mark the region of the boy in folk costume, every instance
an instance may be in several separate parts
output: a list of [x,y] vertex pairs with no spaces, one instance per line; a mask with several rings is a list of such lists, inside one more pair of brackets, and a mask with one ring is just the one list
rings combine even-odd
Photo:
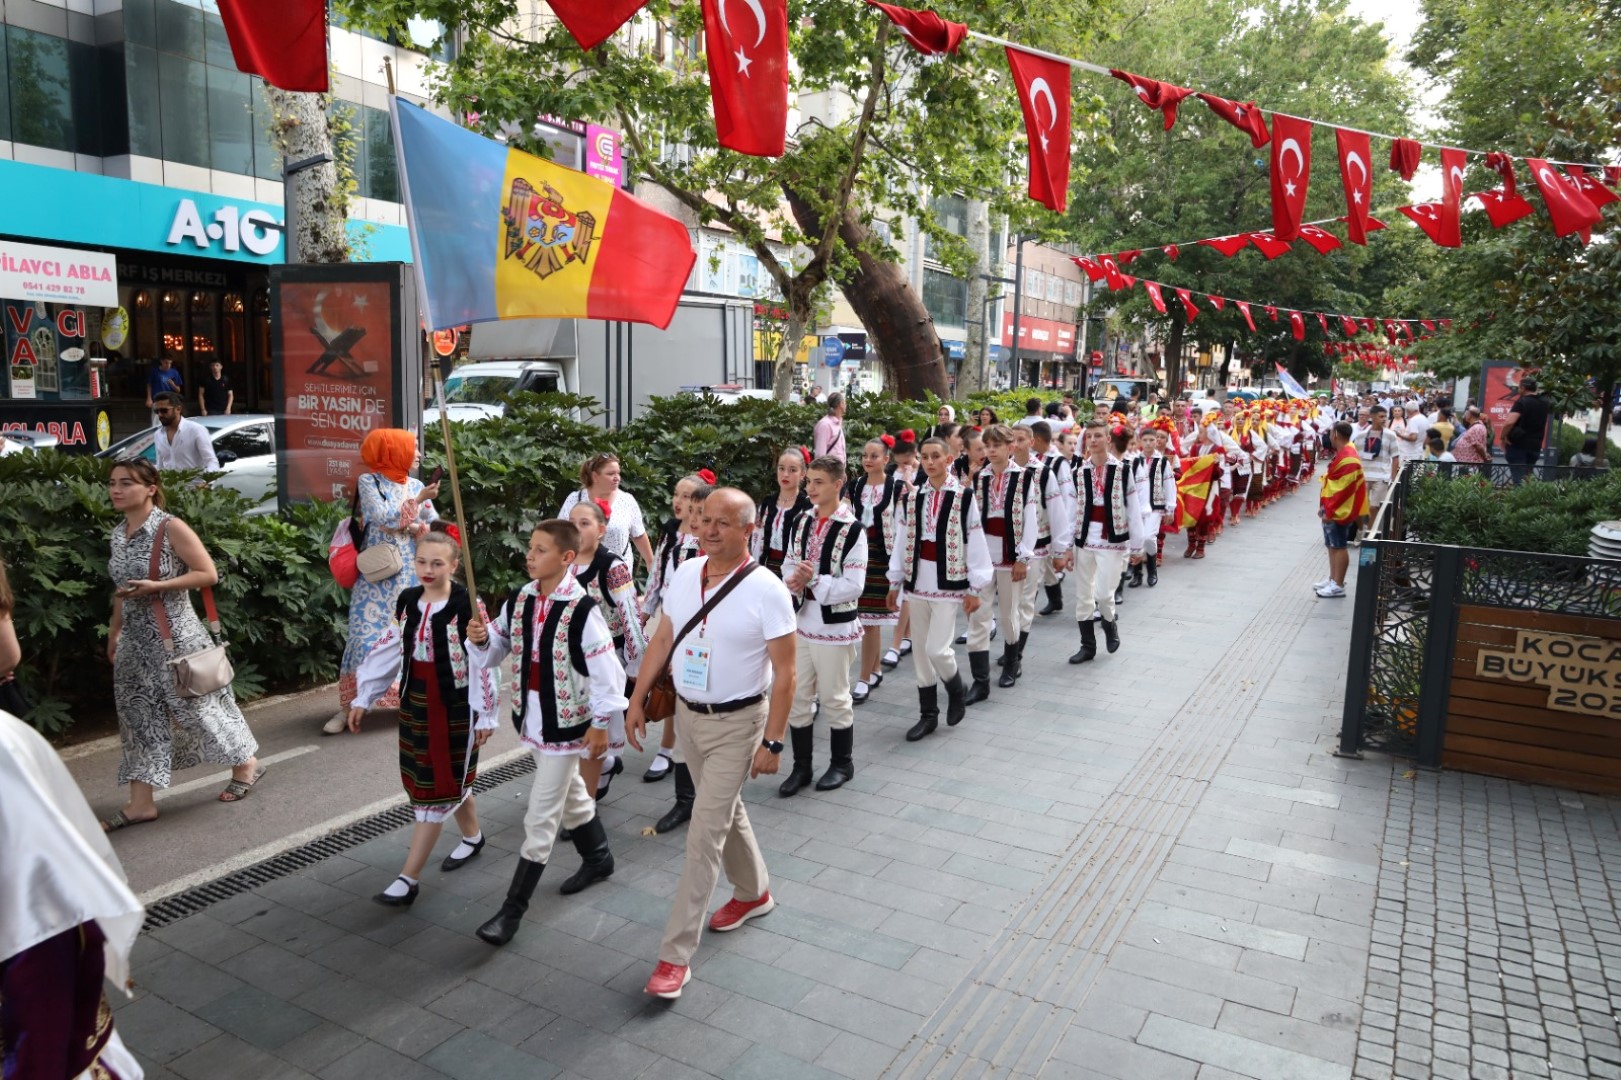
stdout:
[[814,511],[801,517],[790,536],[782,575],[797,608],[796,659],[797,680],[789,721],[794,766],[778,789],[781,797],[793,796],[813,778],[813,723],[818,714],[828,721],[832,760],[826,773],[815,784],[817,791],[835,790],[853,777],[853,706],[849,667],[856,658],[863,635],[857,608],[866,586],[868,550],[865,530],[842,498],[844,461],[826,455],[811,462],[805,487]]
[[[923,475],[919,463],[919,447],[913,429],[905,429],[896,436],[882,436],[892,452],[888,472],[901,486],[902,491],[908,495],[921,484]],[[890,647],[884,654],[880,664],[887,670],[897,667],[901,659],[911,654],[913,647],[910,623],[910,610],[903,599]]]
[[1133,568],[1131,586],[1136,587],[1142,583],[1144,566],[1148,587],[1156,587],[1158,580],[1158,563],[1167,517],[1174,517],[1177,506],[1176,471],[1175,464],[1165,451],[1172,425],[1168,417],[1160,417],[1143,429],[1138,438],[1146,455],[1140,490],[1145,543],[1143,564]]
[[466,588],[452,579],[459,565],[459,535],[437,521],[417,541],[414,568],[419,584],[401,592],[390,629],[361,663],[356,673],[356,695],[346,718],[350,732],[358,732],[368,710],[395,684],[403,689],[399,708],[400,778],[412,805],[416,822],[402,873],[374,901],[389,907],[409,907],[419,895],[419,879],[447,818],[454,816],[462,840],[440,866],[444,873],[460,869],[486,846],[478,822],[472,790],[477,771],[478,750],[499,724],[498,686],[492,672],[470,660],[464,643],[478,611]]
[[[576,503],[568,517],[580,533],[580,550],[569,570],[596,604],[610,630],[616,651],[627,673],[627,691],[634,683],[646,644],[631,568],[627,562],[602,543],[608,522],[611,504],[607,499]],[[616,716],[610,735],[610,752],[605,759],[583,759],[579,770],[588,788],[599,802],[607,793],[613,777],[623,771],[621,752],[624,746],[622,716]]]
[[945,682],[948,698],[947,725],[959,724],[966,711],[966,690],[952,650],[956,613],[959,607],[971,616],[979,607],[977,592],[993,580],[994,572],[971,491],[958,486],[950,473],[949,448],[940,440],[926,440],[921,453],[925,480],[906,500],[889,566],[890,607],[897,610],[904,594],[912,610],[918,645],[915,658],[921,718],[906,734],[907,741],[918,741],[937,730],[939,713],[937,680]]
[[[1035,615],[1034,600],[1037,590],[1045,591],[1046,603],[1038,614],[1045,616],[1055,614],[1063,608],[1062,575],[1068,564],[1068,555],[1074,533],[1074,511],[1075,489],[1071,460],[1053,443],[1051,425],[1044,421],[1028,426],[1031,442],[1031,460],[1039,464],[1037,485],[1040,496],[1042,526],[1037,548],[1041,572],[1026,582],[1026,593],[1022,612],[1026,635]],[[1018,454],[1020,439],[1015,433],[1015,460],[1025,464]],[[1060,434],[1061,440],[1070,434],[1066,431]]]
[[858,681],[852,689],[852,702],[859,705],[882,683],[883,673],[880,661],[884,632],[898,622],[899,614],[889,609],[887,573],[890,553],[895,543],[897,510],[905,501],[901,483],[887,473],[888,445],[881,439],[872,439],[863,446],[861,462],[863,472],[850,479],[843,493],[865,531],[868,556],[865,588],[858,603],[858,616],[863,630]]
[[1113,591],[1126,563],[1140,561],[1146,543],[1136,481],[1131,477],[1131,470],[1110,452],[1110,433],[1101,423],[1091,423],[1084,429],[1085,458],[1078,468],[1074,575],[1077,579],[1076,610],[1082,647],[1068,659],[1072,665],[1092,660],[1096,654],[1096,629],[1091,619],[1094,603],[1099,609],[1108,653],[1116,651],[1120,644]]
[[973,704],[988,698],[990,666],[989,648],[993,593],[1004,634],[1000,687],[1012,687],[1020,673],[1019,647],[1023,628],[1019,609],[1040,533],[1040,509],[1035,470],[1025,470],[1012,461],[1014,436],[1011,429],[998,423],[982,432],[989,463],[974,481],[974,501],[994,570],[993,578],[980,592],[980,604],[969,617],[967,639],[972,683],[967,692],[966,704]]
[[478,937],[494,945],[505,945],[515,934],[552,851],[560,825],[569,828],[583,864],[559,889],[564,894],[576,893],[614,873],[614,862],[596,804],[579,773],[580,756],[600,757],[609,746],[611,719],[626,709],[625,674],[603,615],[569,570],[579,547],[578,531],[570,522],[556,519],[540,522],[531,537],[525,564],[532,580],[513,594],[492,625],[474,621],[467,634],[478,665],[489,668],[512,656],[513,722],[536,761],[536,773],[524,822],[525,838],[512,882],[498,914],[477,929]]

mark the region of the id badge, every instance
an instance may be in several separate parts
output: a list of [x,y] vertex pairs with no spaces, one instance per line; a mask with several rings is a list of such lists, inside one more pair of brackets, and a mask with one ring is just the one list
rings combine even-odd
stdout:
[[682,644],[681,649],[678,684],[681,689],[690,691],[707,692],[712,647],[701,638],[694,642]]

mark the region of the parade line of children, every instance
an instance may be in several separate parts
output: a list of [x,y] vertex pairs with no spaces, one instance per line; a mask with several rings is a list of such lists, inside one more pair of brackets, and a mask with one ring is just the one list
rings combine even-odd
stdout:
[[[1046,617],[1064,609],[1064,578],[1071,577],[1080,644],[1069,663],[1087,663],[1120,647],[1119,609],[1129,588],[1158,585],[1166,535],[1187,532],[1186,558],[1199,560],[1223,532],[1308,479],[1330,418],[1307,403],[1267,401],[1148,417],[1118,415],[1077,426],[1032,414],[1012,427],[983,409],[972,427],[943,420],[920,442],[910,430],[867,442],[853,476],[842,460],[789,446],[777,458],[777,490],[758,502],[752,557],[785,583],[797,612],[797,679],[789,721],[792,759],[778,794],[836,790],[855,776],[855,713],[906,655],[912,655],[919,715],[904,737],[912,743],[937,733],[944,689],[944,723],[951,728],[991,694],[990,642],[1000,632],[999,689],[1017,685],[1041,591]],[[515,936],[557,842],[572,842],[581,863],[558,890],[574,894],[613,875],[615,859],[596,803],[621,765],[626,711],[643,654],[657,627],[664,588],[682,562],[699,554],[699,515],[718,478],[704,469],[678,481],[639,601],[629,564],[602,544],[613,507],[607,500],[578,500],[565,518],[540,521],[528,539],[525,583],[490,617],[456,578],[461,552],[455,528],[438,522],[416,544],[417,585],[400,595],[392,628],[361,663],[349,726],[358,731],[369,706],[399,688],[400,776],[417,818],[401,873],[374,899],[404,909],[417,899],[424,870],[446,818],[455,820],[461,839],[439,868],[453,873],[486,847],[473,800],[479,749],[499,723],[500,685],[509,688],[514,726],[536,765],[516,870],[501,906],[476,934],[493,945]],[[675,805],[653,828],[667,833],[690,820],[695,789],[671,721],[645,781],[674,775]],[[830,760],[818,778],[813,759],[813,725],[819,716],[829,728]],[[965,640],[969,664],[966,679],[951,646]]]

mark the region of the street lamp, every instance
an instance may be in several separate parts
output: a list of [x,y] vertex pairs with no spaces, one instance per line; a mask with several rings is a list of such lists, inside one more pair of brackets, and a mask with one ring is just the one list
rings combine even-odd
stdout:
[[1014,308],[1011,341],[1012,356],[1010,389],[1017,389],[1020,382],[1020,362],[1018,356],[1022,317],[1022,290],[1024,245],[1035,237],[1021,233],[1017,235],[1014,283]]

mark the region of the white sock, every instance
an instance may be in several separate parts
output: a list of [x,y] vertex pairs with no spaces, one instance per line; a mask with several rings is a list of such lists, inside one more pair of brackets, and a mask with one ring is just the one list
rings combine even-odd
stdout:
[[611,754],[604,757],[603,762],[596,789],[598,793],[605,791],[612,782],[612,772],[617,756]]
[[390,897],[403,897],[409,893],[411,887],[417,885],[417,880],[401,874],[385,889],[383,894]]
[[451,854],[451,858],[459,861],[471,857],[483,839],[481,831],[470,837],[463,836],[458,845]]

